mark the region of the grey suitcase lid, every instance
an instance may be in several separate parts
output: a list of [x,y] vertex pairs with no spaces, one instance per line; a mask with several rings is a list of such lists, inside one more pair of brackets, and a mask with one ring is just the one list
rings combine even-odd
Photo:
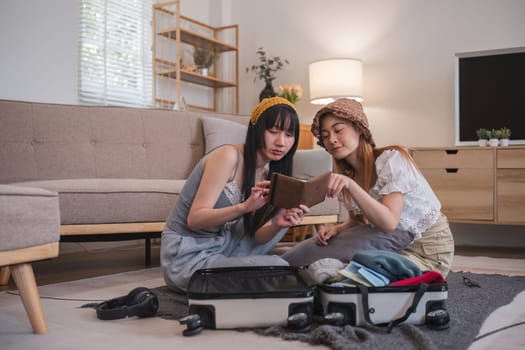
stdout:
[[312,297],[314,287],[308,285],[300,276],[296,267],[286,266],[244,266],[240,267],[211,268],[198,270],[192,276],[188,285],[187,294],[190,299],[214,299],[259,298],[299,298]]

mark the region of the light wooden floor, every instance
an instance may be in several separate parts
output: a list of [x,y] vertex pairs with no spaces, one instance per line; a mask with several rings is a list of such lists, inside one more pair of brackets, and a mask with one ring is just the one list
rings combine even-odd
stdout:
[[[87,249],[71,253],[62,254],[57,258],[49,260],[33,263],[33,267],[38,285],[43,285],[76,280],[104,275],[137,270],[146,268],[144,260],[144,249],[143,245],[123,245],[122,247],[106,249],[90,249],[89,246],[97,243],[81,243]],[[467,256],[480,256],[496,258],[513,259],[524,259],[517,262],[525,264],[525,249],[499,248],[461,247],[456,247],[456,255]],[[152,267],[159,266],[159,245],[154,243],[152,246]],[[12,278],[7,286],[0,286],[0,290],[11,290],[15,288]],[[67,244],[78,244],[76,243],[62,243],[62,245]]]

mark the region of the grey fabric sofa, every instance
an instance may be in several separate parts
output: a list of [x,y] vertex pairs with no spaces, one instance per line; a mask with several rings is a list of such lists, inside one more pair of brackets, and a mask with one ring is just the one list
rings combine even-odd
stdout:
[[[0,183],[47,189],[58,193],[61,222],[61,241],[145,238],[149,252],[149,239],[160,235],[165,221],[188,175],[205,152],[218,137],[229,143],[242,142],[248,116],[192,112],[179,112],[167,110],[54,104],[0,100]],[[294,162],[294,175],[305,178],[319,174],[331,167],[330,159],[324,150],[300,150]],[[313,209],[305,224],[338,221],[339,204],[334,200],[328,200]]]

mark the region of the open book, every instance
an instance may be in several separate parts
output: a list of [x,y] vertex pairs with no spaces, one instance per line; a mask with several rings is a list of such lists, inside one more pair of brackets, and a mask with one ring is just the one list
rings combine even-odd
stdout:
[[305,180],[276,173],[272,173],[271,186],[270,204],[280,208],[297,208],[299,204],[303,204],[309,207],[322,202],[325,200],[329,183],[331,172],[327,172],[318,176]]

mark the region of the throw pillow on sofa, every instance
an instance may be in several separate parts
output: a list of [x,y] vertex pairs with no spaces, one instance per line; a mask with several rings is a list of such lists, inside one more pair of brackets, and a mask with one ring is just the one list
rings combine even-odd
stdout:
[[247,126],[236,122],[210,117],[202,117],[204,137],[205,139],[205,154],[218,147],[225,144],[240,144],[244,143],[247,130]]

